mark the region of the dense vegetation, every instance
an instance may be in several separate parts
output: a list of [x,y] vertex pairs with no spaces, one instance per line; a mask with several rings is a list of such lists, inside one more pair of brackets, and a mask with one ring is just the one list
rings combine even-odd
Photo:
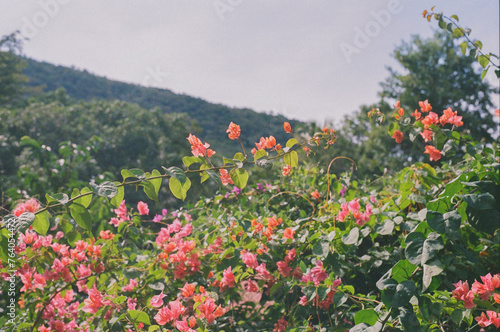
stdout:
[[[5,205],[0,233],[0,275],[4,278],[0,290],[0,326],[6,331],[277,331],[464,331],[500,328],[500,143],[491,136],[492,114],[500,117],[500,110],[492,112],[487,94],[489,90],[472,67],[474,57],[458,62],[454,44],[444,35],[428,41],[413,40],[417,51],[405,46],[395,52],[402,62],[419,58],[441,39],[444,54],[438,46],[435,65],[442,74],[450,68],[439,66],[448,61],[473,90],[454,84],[464,92],[454,97],[454,92],[438,91],[440,104],[429,103],[434,91],[419,99],[409,85],[427,66],[403,75],[393,73],[385,85],[379,109],[368,107],[345,121],[342,130],[306,128],[301,131],[285,120],[278,130],[255,136],[245,126],[224,120],[218,139],[238,153],[222,153],[217,144],[195,134],[198,125],[185,114],[171,114],[157,107],[147,111],[137,104],[114,100],[79,100],[63,91],[3,98],[1,144]],[[424,16],[461,39],[464,34],[443,23],[445,18],[456,25],[457,19],[425,11]],[[0,91],[11,91],[8,85],[21,83],[23,78],[0,70]],[[402,96],[391,108],[385,100],[396,85]],[[22,58],[7,56],[8,60],[22,65]],[[352,154],[338,154],[339,148]],[[481,67],[489,66],[479,57]],[[327,156],[333,148],[336,157]],[[382,167],[391,167],[380,175]]]

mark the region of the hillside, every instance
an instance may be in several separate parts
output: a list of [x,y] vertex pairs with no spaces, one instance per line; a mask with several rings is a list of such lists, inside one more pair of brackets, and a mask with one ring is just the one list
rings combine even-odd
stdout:
[[139,104],[143,108],[148,109],[159,107],[163,113],[185,113],[199,124],[201,130],[196,133],[203,141],[207,141],[222,152],[235,152],[239,147],[225,138],[225,132],[230,120],[240,125],[242,129],[242,139],[245,147],[252,147],[255,141],[261,136],[265,136],[271,133],[278,133],[277,142],[285,142],[289,137],[282,129],[283,122],[288,121],[296,126],[299,122],[289,120],[280,115],[276,116],[263,113],[259,113],[249,109],[231,108],[223,105],[210,103],[203,100],[186,95],[174,93],[170,90],[154,88],[148,88],[137,85],[110,80],[104,77],[99,77],[88,72],[61,66],[57,66],[44,62],[39,62],[32,59],[26,59],[27,63],[24,73],[29,79],[29,86],[42,86],[44,92],[54,91],[59,88],[64,88],[69,96],[78,100],[88,101],[93,99],[116,100],[116,99]]

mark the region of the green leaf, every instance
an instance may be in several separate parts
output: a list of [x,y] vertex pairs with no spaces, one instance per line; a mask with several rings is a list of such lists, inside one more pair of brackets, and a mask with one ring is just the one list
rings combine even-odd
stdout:
[[223,157],[223,161],[224,165],[229,165],[227,164],[234,165],[235,163],[236,162],[232,159],[228,159],[230,158]]
[[148,332],[160,331],[161,329],[161,327],[157,325],[151,325],[148,330]]
[[483,81],[488,71],[489,67],[489,66],[484,70],[483,70],[481,74],[481,78]]
[[145,179],[145,174],[143,170],[139,169],[133,169],[127,170],[125,169],[121,171],[121,175],[122,175],[124,182],[127,178],[134,177],[138,179]]
[[329,252],[329,242],[325,241],[319,241],[314,245],[312,250],[314,255],[318,256],[322,258],[326,258],[328,256]]
[[395,225],[393,221],[391,220],[387,220],[383,223],[385,224],[376,224],[374,228],[374,231],[379,234],[382,235],[388,235],[392,234]]
[[116,297],[114,300],[113,298],[113,303],[118,304],[120,304],[127,300],[127,296],[120,296]]
[[464,34],[463,30],[460,28],[457,28],[453,29],[453,36],[456,38],[462,37]]
[[171,178],[175,178],[176,180],[182,184],[186,184],[185,183],[188,179],[184,171],[178,167],[173,166],[168,168],[163,167],[166,172]]
[[489,62],[489,55],[479,55],[478,60],[479,64],[485,69]]
[[417,269],[417,266],[411,263],[408,260],[404,259],[406,260],[401,260],[393,266],[391,274],[391,277],[399,283],[401,282],[409,279],[414,271]]
[[446,22],[441,18],[440,20],[439,18],[438,26],[443,29],[446,29]]
[[201,163],[205,162],[201,158],[193,156],[186,156],[182,158],[182,160],[184,164],[187,168],[191,165],[195,163]]
[[147,325],[151,325],[151,323],[149,319],[149,316],[144,312],[136,310],[128,310],[127,314],[128,314],[131,320],[135,323],[143,323]]
[[401,307],[409,303],[410,300],[416,290],[416,286],[414,282],[409,280],[406,280],[396,286],[394,295],[393,296],[391,303],[391,307]]
[[342,292],[336,292],[333,298],[333,302],[335,305],[335,307],[338,307],[345,303],[348,299],[348,295]]
[[405,250],[405,256],[412,264],[416,265],[420,265],[424,264],[431,259],[435,257],[438,251],[444,247],[443,241],[440,235],[433,232],[429,234],[426,239],[424,234],[420,232],[411,232],[407,237],[405,241],[407,246]]
[[429,226],[434,230],[441,234],[454,235],[458,230],[461,224],[462,218],[460,214],[456,211],[452,211],[444,214],[444,215],[438,212],[428,210],[427,213],[426,218]]
[[459,19],[457,15],[451,15],[451,18],[456,20],[458,24],[459,20]]
[[295,145],[297,144],[297,145],[299,144],[297,140],[294,138],[292,138],[288,140],[286,144],[286,147],[291,148]]
[[89,193],[88,195],[81,197],[73,201],[74,202],[80,204],[86,208],[89,206],[92,200],[92,192],[88,187],[84,187],[81,191],[75,188],[71,196],[71,198],[73,198],[79,195],[81,195]]
[[184,184],[183,182],[182,184],[177,178],[173,177],[172,176],[169,180],[169,187],[172,193],[175,197],[184,201],[187,195],[188,190],[191,186],[191,181],[186,176]]
[[267,152],[263,149],[260,149],[255,153],[254,157],[254,161],[257,161],[259,159],[267,156]]
[[240,189],[243,189],[247,184],[247,183],[249,176],[248,172],[243,168],[237,168],[230,171],[230,175],[232,180],[233,180],[234,185]]
[[284,157],[284,160],[286,164],[292,167],[298,167],[298,155],[296,151],[289,151],[291,152],[286,153]]
[[430,285],[432,281],[432,277],[439,275],[443,270],[443,266],[441,262],[437,259],[433,259],[433,260],[423,265],[423,286],[422,291],[425,291]]
[[359,228],[355,227],[350,230],[349,234],[344,234],[342,237],[342,241],[343,243],[348,245],[355,244],[358,242],[359,238]]
[[[118,191],[116,195],[110,200],[110,203],[117,208],[119,207],[124,198],[124,187],[122,186],[118,187],[117,186]],[[116,181],[115,184],[117,184]]]
[[148,181],[144,181],[139,185],[143,186],[143,190],[146,195],[152,200],[156,202],[158,202],[158,191],[156,191],[155,187],[152,182]]
[[77,203],[74,203],[70,205],[70,213],[78,225],[79,225],[83,228],[90,231],[92,230],[92,218],[88,210],[83,206]]
[[355,322],[356,326],[358,324],[365,323],[371,326],[373,326],[378,320],[378,316],[374,309],[366,309],[365,310],[361,310],[356,313],[354,317]]
[[36,214],[32,224],[34,230],[38,233],[42,235],[45,235],[49,229],[50,223],[48,218],[49,216],[47,211],[43,211],[43,212]]
[[461,43],[460,46],[461,51],[463,55],[465,55],[467,50],[467,42],[465,41]]
[[400,316],[399,314],[400,319],[405,331],[412,332],[418,332],[422,331],[419,320],[413,310],[413,306],[409,306],[404,308],[400,308]]
[[235,160],[239,160],[237,161],[244,162],[245,160],[245,159],[244,155],[240,152],[239,152],[235,154],[233,158]]
[[399,130],[400,128],[398,123],[396,122],[391,122],[389,126],[389,130],[388,131],[389,135],[393,135],[395,130]]

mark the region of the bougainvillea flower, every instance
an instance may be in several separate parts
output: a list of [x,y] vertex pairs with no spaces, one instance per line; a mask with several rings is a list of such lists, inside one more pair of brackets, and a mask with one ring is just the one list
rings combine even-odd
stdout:
[[419,105],[422,113],[426,113],[433,109],[432,108],[431,104],[428,103],[428,100],[424,100],[426,101],[419,101]]
[[439,124],[439,118],[437,114],[433,112],[429,112],[429,114],[422,120],[421,121],[423,125],[424,123],[424,128],[428,128],[430,126],[434,124],[435,125]]
[[180,288],[182,296],[187,297],[189,297],[194,294],[195,288],[196,287],[195,283],[191,284],[187,283],[181,288]]
[[295,234],[295,230],[294,232],[291,228],[286,228],[283,235],[283,238],[293,240]]
[[440,150],[437,150],[434,146],[430,145],[426,145],[424,153],[428,153],[430,156],[430,161],[436,161],[440,159],[441,158],[441,154]]
[[148,204],[144,202],[140,201],[139,203],[138,201],[137,208],[140,215],[148,215],[149,213],[149,211]]
[[232,267],[229,267],[223,271],[223,277],[221,281],[221,286],[226,287],[234,287],[235,283],[235,278],[232,272]]
[[94,314],[103,306],[110,304],[111,301],[107,300],[103,300],[103,296],[102,295],[97,289],[95,284],[94,283],[94,287],[88,291],[89,298],[84,300],[85,305],[82,309],[82,311]]
[[233,181],[231,177],[230,176],[229,172],[225,169],[221,169],[219,170],[220,174],[220,177],[223,185],[233,184]]
[[317,189],[315,191],[311,192],[310,196],[311,195],[314,198],[318,200],[320,199],[320,194]]
[[424,131],[419,134],[423,137],[423,138],[425,142],[431,141],[432,139],[433,131],[431,130],[425,129]]
[[243,252],[241,256],[242,260],[247,266],[249,268],[254,269],[258,266],[257,255],[249,252]]
[[291,166],[289,165],[285,165],[282,170],[282,175],[285,176],[289,176],[291,172]]
[[480,277],[483,283],[476,281],[473,284],[471,288],[474,294],[478,294],[483,301],[487,301],[493,293],[495,289],[500,287],[500,273],[493,276],[489,273],[485,276]]
[[216,152],[211,149],[207,149],[211,146],[207,143],[203,144],[200,139],[195,136],[191,134],[190,133],[187,139],[191,145],[192,154],[197,157],[211,157]]
[[154,296],[151,298],[150,303],[152,306],[153,307],[157,308],[162,306],[163,304],[163,298],[167,295],[163,294],[163,290],[159,295]]
[[13,214],[18,217],[23,213],[27,212],[34,213],[40,208],[40,205],[36,199],[32,198],[27,201],[16,206],[17,207],[13,210]]
[[293,133],[292,132],[291,126],[289,122],[284,122],[284,128],[285,132],[289,133]]
[[240,137],[241,131],[240,126],[235,124],[236,123],[231,122],[226,132],[228,133],[228,137],[233,140],[236,139],[238,139]]
[[395,139],[396,143],[401,143],[403,140],[403,133],[401,131],[397,130],[396,129],[391,137]]
[[475,307],[475,306],[474,302],[473,304],[474,296],[473,292],[469,290],[469,286],[466,280],[465,282],[460,281],[457,283],[453,284],[456,288],[452,291],[452,295],[455,299],[464,301],[465,303],[465,308],[468,309]]

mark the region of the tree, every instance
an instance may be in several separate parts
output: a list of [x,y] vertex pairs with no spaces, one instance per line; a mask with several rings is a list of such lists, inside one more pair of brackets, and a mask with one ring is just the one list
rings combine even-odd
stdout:
[[[400,101],[403,108],[411,113],[410,105],[418,105],[418,101],[428,100],[431,105],[448,105],[463,116],[464,128],[473,137],[478,140],[493,141],[491,130],[495,125],[490,111],[493,105],[490,96],[494,91],[489,84],[481,79],[480,71],[474,66],[475,60],[473,56],[463,56],[452,35],[437,31],[431,39],[423,40],[418,36],[413,36],[409,43],[405,42],[395,50],[394,57],[404,68],[405,72],[401,73],[392,68],[388,68],[391,75],[382,83],[383,90],[380,95],[383,101],[388,98]],[[439,115],[443,114],[441,109],[432,109]]]
[[18,39],[17,32],[0,38],[0,106],[5,106],[17,100],[21,96],[22,96],[25,90],[24,85],[28,80],[26,76],[22,74],[22,70],[26,65],[26,61],[19,56],[22,48],[22,42]]
[[[481,79],[480,71],[474,66],[474,57],[461,55],[460,49],[451,36],[437,31],[433,37],[424,40],[417,36],[412,37],[410,42],[404,42],[394,50],[394,57],[404,69],[400,72],[389,66],[389,76],[381,85],[383,89],[380,95],[381,99],[378,103],[368,106],[362,106],[360,112],[345,117],[340,130],[338,130],[337,152],[334,156],[343,155],[356,160],[358,167],[358,175],[362,178],[372,174],[382,174],[385,169],[395,170],[426,158],[422,153],[424,142],[418,138],[413,142],[406,141],[397,145],[388,133],[389,127],[384,123],[370,131],[371,124],[367,113],[373,109],[380,111],[386,118],[392,116],[394,103],[398,99],[405,112],[411,113],[419,101],[427,100],[435,107],[431,110],[440,116],[443,111],[437,105],[447,105],[463,117],[464,131],[478,141],[492,142],[492,128],[496,127],[490,109],[493,107],[490,97],[493,90],[489,84]],[[409,130],[401,129],[405,137],[409,137]],[[346,164],[338,168],[345,171],[345,165],[351,166]]]

